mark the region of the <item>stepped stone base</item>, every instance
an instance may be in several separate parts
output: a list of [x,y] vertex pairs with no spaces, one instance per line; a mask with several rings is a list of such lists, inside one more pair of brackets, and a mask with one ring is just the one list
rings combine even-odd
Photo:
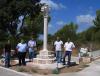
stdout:
[[54,57],[53,52],[46,50],[41,50],[39,54],[40,55],[37,55],[36,59],[35,57],[33,63],[36,64],[50,64],[54,63],[55,58]]

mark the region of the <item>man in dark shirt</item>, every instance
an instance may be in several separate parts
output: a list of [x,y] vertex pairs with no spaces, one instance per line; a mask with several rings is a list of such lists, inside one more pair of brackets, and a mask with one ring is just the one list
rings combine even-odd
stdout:
[[11,47],[11,46],[9,39],[5,45],[4,50],[5,48],[5,67],[10,67],[10,59]]

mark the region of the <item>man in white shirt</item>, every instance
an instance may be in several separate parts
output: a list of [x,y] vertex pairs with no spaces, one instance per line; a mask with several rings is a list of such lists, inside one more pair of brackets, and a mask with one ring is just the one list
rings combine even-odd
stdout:
[[19,65],[19,66],[24,65],[26,65],[25,59],[27,47],[27,45],[22,39],[20,43],[18,43],[18,44],[16,48],[17,48],[18,52]]
[[29,61],[33,61],[33,60],[35,53],[35,49],[34,49],[36,46],[36,42],[32,37],[31,40],[28,41],[29,53]]
[[65,60],[66,56],[68,56],[68,63],[67,63],[69,66],[70,64],[71,56],[73,48],[75,48],[75,46],[73,42],[72,43],[68,37],[68,42],[65,43],[64,46],[65,51],[63,59],[63,65],[65,65],[66,63]]
[[63,43],[58,36],[57,39],[54,43],[56,56],[56,59],[58,63],[61,63],[62,53],[62,47]]

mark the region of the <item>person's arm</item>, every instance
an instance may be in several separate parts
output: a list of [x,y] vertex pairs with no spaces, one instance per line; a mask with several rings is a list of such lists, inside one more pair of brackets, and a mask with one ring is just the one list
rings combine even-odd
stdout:
[[64,45],[64,51],[66,51],[66,42]]
[[34,46],[33,46],[36,52],[37,49],[36,42],[36,41],[34,42]]
[[74,43],[72,43],[72,47],[74,50],[75,46]]
[[55,49],[56,45],[56,42],[54,42],[54,50],[57,50]]
[[73,42],[72,43],[72,51],[76,50],[75,49],[75,46]]
[[27,46],[30,47],[31,47],[30,41],[28,41]]
[[61,46],[63,50],[63,42],[61,40]]
[[20,44],[17,44],[16,49],[16,53],[18,53],[19,45]]

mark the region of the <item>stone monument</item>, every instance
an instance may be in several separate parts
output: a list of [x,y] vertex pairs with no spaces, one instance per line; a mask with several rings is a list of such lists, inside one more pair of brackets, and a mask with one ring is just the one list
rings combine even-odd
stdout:
[[41,9],[42,13],[43,11],[44,21],[44,33],[43,46],[43,50],[40,50],[39,55],[38,54],[36,58],[34,58],[33,64],[40,66],[41,69],[41,67],[44,68],[49,68],[49,65],[51,68],[51,66],[54,62],[54,53],[53,55],[52,51],[48,51],[47,46],[47,42],[48,28],[48,19],[49,9],[48,5],[45,4]]

